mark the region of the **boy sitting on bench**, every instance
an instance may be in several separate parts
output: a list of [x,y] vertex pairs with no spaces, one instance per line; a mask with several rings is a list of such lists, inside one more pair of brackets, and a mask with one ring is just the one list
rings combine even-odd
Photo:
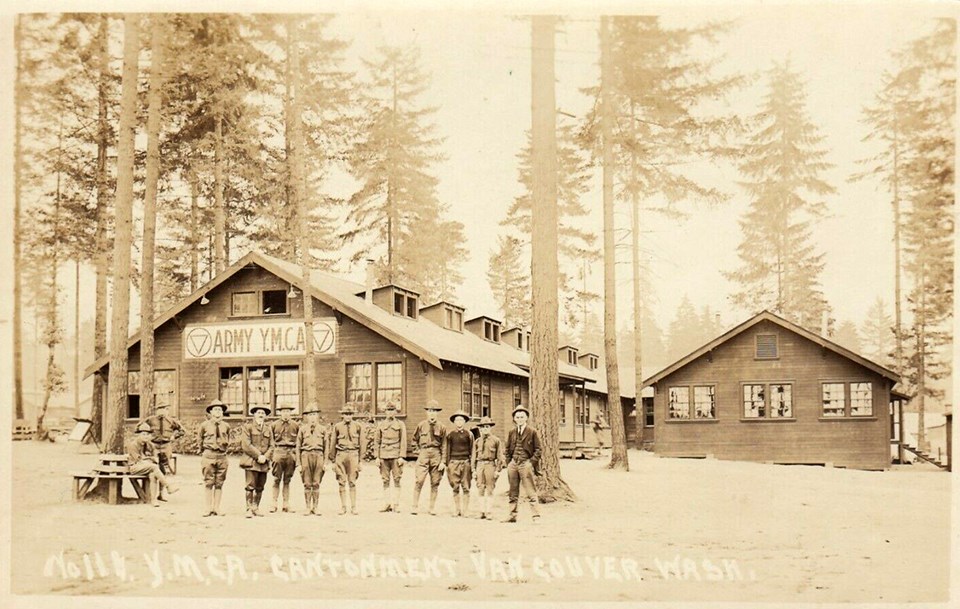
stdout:
[[148,475],[150,487],[149,493],[154,507],[159,506],[159,500],[165,500],[160,495],[160,491],[164,489],[171,494],[180,490],[171,484],[161,470],[158,461],[157,448],[151,438],[152,431],[150,425],[144,421],[136,426],[136,434],[129,451],[130,461],[129,470],[131,474]]

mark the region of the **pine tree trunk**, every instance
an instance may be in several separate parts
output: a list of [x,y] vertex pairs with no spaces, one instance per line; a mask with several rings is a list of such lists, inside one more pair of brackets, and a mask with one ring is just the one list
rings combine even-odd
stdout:
[[[643,304],[641,298],[641,286],[640,282],[641,272],[640,245],[640,218],[641,208],[637,180],[637,171],[638,161],[636,152],[631,150],[631,170],[633,174],[633,183],[631,187],[632,217],[632,242],[631,246],[632,258],[632,272],[634,339],[635,420],[635,448],[642,449],[643,439],[644,415],[642,397],[643,380],[642,351],[642,318]],[[634,106],[631,101],[631,119],[634,119]],[[635,122],[631,122],[631,128],[635,127]]]
[[537,483],[541,500],[575,500],[573,492],[561,477],[559,458],[558,309],[558,235],[556,126],[554,60],[555,16],[533,16],[532,21],[532,205],[531,286],[533,309],[530,378],[531,422],[540,432],[542,442],[541,473]]
[[305,403],[309,404],[315,401],[315,366],[313,300],[310,276],[309,229],[309,211],[303,187],[304,164],[301,114],[302,110],[300,82],[300,59],[298,21],[297,16],[289,16],[285,19],[288,39],[287,54],[287,121],[289,137],[288,148],[289,152],[287,176],[290,181],[288,189],[293,200],[291,203],[297,211],[298,224],[297,229],[298,240],[297,251],[302,277],[302,291],[304,316],[305,348],[303,378]]
[[130,276],[134,166],[134,142],[137,108],[137,86],[139,43],[139,14],[127,13],[124,17],[124,42],[120,116],[118,134],[117,181],[112,283],[110,360],[103,449],[109,452],[124,453],[124,422],[128,398],[127,385],[128,360],[127,339],[129,324]]
[[[108,117],[109,55],[109,17],[101,13],[100,18],[98,55],[99,63],[97,159],[96,179],[97,187],[96,205],[97,209],[95,236],[95,267],[96,275],[95,286],[94,359],[98,360],[106,354],[107,278],[109,271],[109,245],[107,231],[110,204],[108,187],[107,160],[110,132]],[[93,379],[93,389],[91,399],[91,430],[93,438],[98,441],[103,437],[104,397],[105,378],[98,372]]]
[[22,288],[21,269],[21,205],[22,171],[21,134],[22,125],[21,114],[23,102],[22,73],[24,69],[23,44],[21,31],[23,16],[17,14],[15,30],[15,44],[17,55],[17,63],[15,79],[15,165],[13,245],[14,253],[13,267],[14,271],[13,311],[14,373],[14,418],[21,421],[24,417],[22,359],[23,348],[21,292]]
[[190,254],[190,292],[192,293],[198,288],[199,282],[199,254],[200,242],[198,233],[199,229],[198,185],[196,173],[191,169],[189,173],[190,177],[191,200],[190,215],[190,236],[189,240]]
[[154,278],[156,223],[156,209],[159,174],[159,141],[161,118],[161,89],[163,85],[166,37],[165,16],[161,14],[151,15],[151,68],[148,99],[146,166],[141,273],[140,285],[141,289],[140,314],[141,331],[140,366],[140,386],[141,414],[153,412],[155,403],[154,396]]
[[74,417],[80,418],[80,361],[81,357],[80,342],[80,262],[78,253],[75,263],[75,286],[74,321],[74,373],[73,377],[74,399]]
[[223,160],[223,142],[222,115],[218,112],[215,121],[214,193],[215,199],[214,222],[214,260],[212,277],[222,272],[226,267],[226,214],[224,198]]
[[613,138],[613,126],[612,69],[610,35],[610,18],[604,15],[601,19],[601,128],[603,192],[604,242],[604,350],[608,391],[607,396],[611,430],[611,451],[610,468],[629,470],[625,428],[620,395],[616,334],[616,288],[614,198],[613,180],[616,171]]
[[918,448],[925,451],[929,449],[926,438],[925,421],[926,367],[927,354],[926,349],[926,317],[927,313],[926,306],[926,294],[928,287],[926,283],[926,262],[920,262],[920,275],[918,279],[919,302],[917,308],[917,384],[916,393],[917,397],[918,427],[917,436]]
[[895,331],[896,348],[895,353],[897,374],[902,376],[903,372],[902,318],[901,307],[901,229],[899,183],[899,152],[898,125],[895,120],[893,148],[893,204],[894,226],[895,270]]

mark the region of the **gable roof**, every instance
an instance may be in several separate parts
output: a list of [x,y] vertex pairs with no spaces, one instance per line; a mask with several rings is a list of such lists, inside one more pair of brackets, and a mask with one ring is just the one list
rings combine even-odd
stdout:
[[[313,297],[345,316],[370,329],[412,353],[438,369],[443,369],[443,361],[480,368],[520,377],[529,377],[523,366],[529,365],[529,355],[505,345],[485,340],[471,333],[453,332],[420,316],[414,319],[393,314],[363,299],[364,289],[362,285],[313,269],[310,275],[310,291]],[[166,323],[249,264],[257,265],[304,291],[303,279],[299,265],[255,251],[251,251],[213,279],[154,320],[155,329]],[[580,379],[592,382],[595,377],[560,361],[559,371],[562,376]],[[109,355],[99,359],[86,369],[85,377],[109,364]],[[139,329],[128,341],[128,350],[139,342]]]
[[761,322],[768,321],[795,333],[806,339],[857,363],[884,377],[895,383],[900,382],[900,377],[893,371],[861,356],[843,347],[769,311],[765,310],[716,338],[674,363],[664,368],[644,381],[644,387],[654,384],[736,336],[746,331]]

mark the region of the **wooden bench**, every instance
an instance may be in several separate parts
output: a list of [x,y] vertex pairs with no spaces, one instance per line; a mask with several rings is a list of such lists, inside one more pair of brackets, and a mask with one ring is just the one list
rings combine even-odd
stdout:
[[137,496],[139,502],[150,503],[152,499],[148,475],[123,473],[83,472],[73,473],[73,496],[75,501],[82,501],[93,489],[98,488],[100,484],[106,485],[108,504],[118,504],[122,495],[123,481],[128,479]]

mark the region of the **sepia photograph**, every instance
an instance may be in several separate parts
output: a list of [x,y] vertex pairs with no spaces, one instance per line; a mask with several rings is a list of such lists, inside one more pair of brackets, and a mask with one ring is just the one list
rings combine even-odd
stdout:
[[953,447],[957,6],[949,2],[568,2],[541,5],[503,1],[483,4],[39,3],[14,2],[0,17],[1,96],[0,299],[2,446],[0,596],[4,607],[472,606],[476,607],[786,605],[955,607],[959,597]]

